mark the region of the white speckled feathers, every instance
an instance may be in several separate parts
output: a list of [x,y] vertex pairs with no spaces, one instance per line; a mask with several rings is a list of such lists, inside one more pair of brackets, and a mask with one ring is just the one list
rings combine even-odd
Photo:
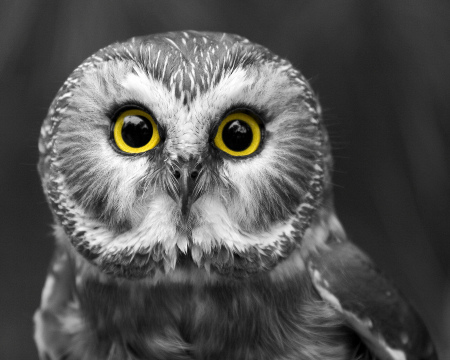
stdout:
[[[56,204],[58,218],[76,247],[92,261],[108,271],[116,271],[137,254],[148,254],[148,260],[137,267],[141,277],[150,273],[157,257],[166,270],[174,267],[178,254],[190,252],[194,261],[201,265],[211,262],[215,252],[226,251],[232,263],[235,253],[258,264],[257,268],[268,268],[287,255],[295,245],[296,237],[307,225],[311,214],[321,196],[324,155],[327,151],[313,95],[306,82],[292,66],[264,48],[233,35],[186,33],[180,39],[170,35],[138,38],[100,50],[74,72],[58,95],[43,128],[41,171],[50,201]],[[164,135],[163,144],[145,156],[124,156],[115,150],[110,140],[111,119],[115,110],[124,104],[137,104],[151,111]],[[226,112],[240,107],[251,108],[264,118],[265,136],[259,152],[253,156],[239,160],[218,156],[211,145],[211,137]],[[196,189],[198,196],[187,221],[181,221],[180,209],[169,195],[174,181],[170,170],[181,161],[194,161],[204,164]]]

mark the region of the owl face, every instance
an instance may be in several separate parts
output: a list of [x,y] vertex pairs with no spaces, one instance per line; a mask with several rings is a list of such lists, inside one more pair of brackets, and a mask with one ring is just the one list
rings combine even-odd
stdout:
[[109,46],[90,57],[74,71],[57,95],[42,128],[40,170],[45,190],[54,214],[74,247],[92,263],[109,273],[130,278],[150,276],[193,264],[206,270],[240,277],[272,268],[297,246],[321,197],[325,149],[317,105],[307,82],[289,63],[262,47],[236,35],[212,33],[180,32],[137,38]]

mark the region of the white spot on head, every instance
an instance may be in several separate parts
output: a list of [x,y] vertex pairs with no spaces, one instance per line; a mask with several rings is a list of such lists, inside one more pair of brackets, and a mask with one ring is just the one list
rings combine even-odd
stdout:
[[72,96],[72,92],[68,91],[70,92],[67,92],[62,95],[58,98],[58,101],[69,98]]
[[166,38],[164,39],[168,42],[177,49],[177,50],[181,52],[181,51],[179,47],[173,40],[169,38]]

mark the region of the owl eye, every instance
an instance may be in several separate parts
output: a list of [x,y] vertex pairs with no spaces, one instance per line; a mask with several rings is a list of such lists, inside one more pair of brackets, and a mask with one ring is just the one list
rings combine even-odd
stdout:
[[120,113],[115,122],[113,129],[113,134],[114,140],[119,149],[127,153],[141,153],[153,149],[160,141],[160,136],[155,122],[151,115],[139,109],[131,109]]
[[224,118],[219,126],[217,133],[214,139],[214,144],[222,151],[233,156],[243,156],[250,155],[258,149],[261,141],[261,132],[260,121],[252,115],[241,112],[237,112],[229,115]]

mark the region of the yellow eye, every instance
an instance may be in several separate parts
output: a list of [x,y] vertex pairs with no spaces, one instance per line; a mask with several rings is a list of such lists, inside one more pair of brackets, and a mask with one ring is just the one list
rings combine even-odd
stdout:
[[214,139],[214,144],[222,151],[233,156],[243,156],[250,155],[258,149],[261,141],[261,131],[260,122],[251,115],[241,112],[237,112],[226,116],[219,126],[217,133]]
[[115,142],[120,150],[129,153],[141,153],[153,149],[160,141],[160,136],[156,124],[151,115],[139,109],[131,109],[121,113],[114,124],[113,133]]

